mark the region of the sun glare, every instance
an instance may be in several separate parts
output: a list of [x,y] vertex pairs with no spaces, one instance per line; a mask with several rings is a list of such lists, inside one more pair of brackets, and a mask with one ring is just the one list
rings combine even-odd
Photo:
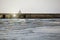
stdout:
[[16,14],[13,14],[13,17],[16,17]]

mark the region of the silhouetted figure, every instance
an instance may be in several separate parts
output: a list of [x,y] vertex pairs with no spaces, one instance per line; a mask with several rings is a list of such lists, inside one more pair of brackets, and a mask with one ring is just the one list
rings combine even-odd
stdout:
[[26,18],[26,15],[24,15],[24,18]]
[[5,15],[3,15],[4,20],[5,19]]

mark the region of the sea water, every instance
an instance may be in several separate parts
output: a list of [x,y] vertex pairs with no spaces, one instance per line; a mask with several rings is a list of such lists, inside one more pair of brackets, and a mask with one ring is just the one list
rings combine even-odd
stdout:
[[0,40],[60,40],[60,19],[0,19]]

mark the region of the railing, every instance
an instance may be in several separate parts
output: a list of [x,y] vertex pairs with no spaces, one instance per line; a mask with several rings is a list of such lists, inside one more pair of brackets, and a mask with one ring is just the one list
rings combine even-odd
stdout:
[[60,14],[4,14],[0,13],[0,19],[4,19],[2,18],[6,19],[7,17],[7,19],[16,18],[23,18],[21,19],[26,18],[30,18],[28,19],[33,18],[60,18]]

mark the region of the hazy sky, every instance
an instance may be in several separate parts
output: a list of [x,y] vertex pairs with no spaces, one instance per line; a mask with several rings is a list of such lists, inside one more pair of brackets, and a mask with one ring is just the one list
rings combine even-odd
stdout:
[[60,0],[0,0],[0,12],[4,13],[2,12],[7,13],[18,13],[18,12],[20,9],[22,13],[60,13]]

